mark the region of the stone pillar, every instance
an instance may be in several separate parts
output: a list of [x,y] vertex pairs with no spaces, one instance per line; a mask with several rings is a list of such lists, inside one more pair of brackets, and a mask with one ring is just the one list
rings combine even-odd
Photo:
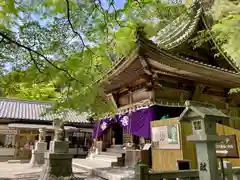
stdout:
[[68,153],[69,149],[69,143],[65,141],[64,134],[64,127],[55,127],[55,135],[54,140],[50,142],[50,147],[49,152],[45,152],[44,159],[45,157],[45,162],[39,180],[56,180],[60,178],[66,180],[73,180],[74,178],[72,170],[72,161],[73,155],[72,155]]
[[36,142],[35,147],[32,151],[32,154],[30,162],[30,166],[33,167],[40,166],[44,164],[44,154],[47,149],[47,143],[45,142],[46,132],[45,128],[41,128],[40,130],[39,128],[39,140]]

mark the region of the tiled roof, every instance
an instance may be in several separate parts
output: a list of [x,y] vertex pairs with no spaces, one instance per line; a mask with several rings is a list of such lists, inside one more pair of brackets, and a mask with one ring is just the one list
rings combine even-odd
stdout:
[[[206,8],[203,8],[203,0],[196,0],[192,5],[187,11],[177,18],[171,23],[159,31],[156,36],[155,36],[151,38],[153,42],[157,44],[159,48],[167,50],[171,50],[187,42],[195,34],[199,24],[200,19],[201,19],[207,31],[209,28],[209,23],[206,17]],[[227,61],[234,69],[238,74],[240,70],[240,67],[233,58],[232,58],[224,51],[219,46],[216,41],[212,38],[213,41],[219,52]],[[209,6],[211,6],[211,3],[209,3]]]
[[[52,121],[57,118],[61,118],[60,115],[55,114],[51,113],[46,113],[48,109],[50,109],[53,103],[53,102],[32,101],[26,100],[12,99],[2,98],[4,99],[0,99],[0,118],[3,119],[8,119],[31,120],[35,120]],[[76,112],[70,110],[66,110],[65,113],[65,117],[66,121],[74,123],[89,123],[87,113],[82,113],[80,114]]]
[[[186,116],[188,111],[190,110],[194,112],[201,117],[204,118],[208,116],[209,117],[217,117],[218,119],[219,120],[226,119],[230,118],[220,110],[215,107],[215,105],[205,103],[201,102],[191,101],[186,101],[185,104],[186,108],[185,109],[180,116],[180,120],[184,120],[185,116]],[[189,117],[191,118],[191,114]],[[192,117],[194,117],[193,115]]]
[[188,11],[187,13],[184,13],[179,17],[167,26],[159,31],[154,41],[161,48],[168,50],[172,49],[187,41],[195,32],[196,28],[197,30],[198,23],[203,12],[202,7],[197,0],[191,7]]

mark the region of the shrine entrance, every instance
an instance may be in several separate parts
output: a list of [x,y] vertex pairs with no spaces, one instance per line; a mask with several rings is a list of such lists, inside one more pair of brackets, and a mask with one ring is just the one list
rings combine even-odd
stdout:
[[123,144],[123,129],[119,123],[114,123],[112,126],[112,138],[115,138],[115,144]]

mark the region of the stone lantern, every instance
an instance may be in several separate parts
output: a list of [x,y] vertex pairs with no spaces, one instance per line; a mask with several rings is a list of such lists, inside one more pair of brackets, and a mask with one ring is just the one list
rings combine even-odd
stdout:
[[45,152],[45,161],[39,180],[54,180],[56,179],[73,180],[74,178],[72,170],[72,161],[73,155],[69,153],[69,143],[65,141],[65,137],[64,122],[62,119],[56,119],[53,121],[54,131],[54,140],[50,142],[50,146],[49,151]]
[[47,149],[47,143],[45,142],[46,132],[46,128],[40,128],[39,131],[39,138],[35,145],[35,147],[32,151],[32,156],[30,162],[30,166],[34,167],[35,166],[40,166],[44,164],[44,154]]
[[218,171],[216,151],[215,143],[223,140],[223,137],[217,136],[216,129],[216,124],[217,120],[227,121],[230,118],[224,114],[213,105],[199,102],[187,101],[185,103],[186,108],[185,109],[180,116],[180,121],[182,122],[186,121],[187,122],[191,122],[192,126],[192,135],[187,137],[187,140],[195,143],[196,145],[197,156],[199,172],[199,180],[216,180],[220,179]]

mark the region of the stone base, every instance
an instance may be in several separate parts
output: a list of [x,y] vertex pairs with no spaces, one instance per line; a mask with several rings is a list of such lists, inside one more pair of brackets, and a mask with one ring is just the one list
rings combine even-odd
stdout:
[[35,145],[35,149],[33,150],[32,151],[32,156],[30,162],[30,166],[33,167],[40,166],[44,164],[44,154],[47,149],[47,143],[42,141],[38,141]]
[[44,163],[44,152],[39,152],[35,150],[32,150],[32,156],[29,164],[31,168],[32,167],[38,167],[43,165]]
[[63,141],[51,141],[50,144],[49,152],[52,153],[68,153],[69,149],[69,142]]
[[39,180],[73,180],[74,178],[72,170],[72,160],[73,156],[71,154],[61,153],[50,153],[46,152],[45,155],[45,161],[42,172],[41,172]]

